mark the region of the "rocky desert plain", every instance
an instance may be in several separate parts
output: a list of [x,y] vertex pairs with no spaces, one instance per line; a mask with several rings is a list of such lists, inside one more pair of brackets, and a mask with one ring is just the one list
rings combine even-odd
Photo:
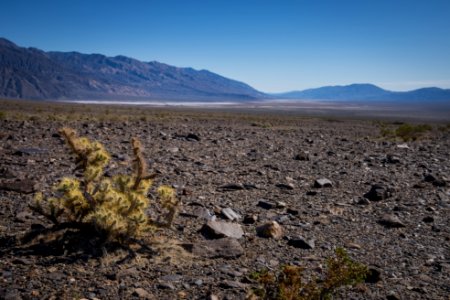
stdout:
[[[0,129],[0,299],[244,299],[258,284],[251,275],[264,269],[275,272],[285,265],[303,266],[305,278],[323,275],[327,258],[333,255],[336,248],[345,248],[352,259],[368,266],[371,275],[366,282],[336,291],[335,299],[450,299],[450,128],[446,122],[428,122],[431,129],[420,134],[416,140],[404,141],[396,136],[382,136],[382,129],[394,130],[403,124],[401,119],[352,118],[264,112],[207,110],[70,104],[18,101],[1,101]],[[82,236],[70,231],[51,232],[51,223],[28,207],[37,191],[51,194],[53,185],[64,176],[74,176],[75,160],[58,131],[65,126],[75,129],[79,135],[101,142],[112,156],[106,175],[129,172],[132,158],[130,139],[135,136],[142,141],[150,172],[156,172],[155,186],[165,184],[174,187],[182,206],[172,228],[158,230],[142,237],[141,243],[131,244],[128,248],[98,245],[93,236]],[[160,208],[153,188],[149,195],[151,203],[147,213],[151,216],[158,215]],[[275,236],[264,236],[258,228],[266,224],[280,224]]]

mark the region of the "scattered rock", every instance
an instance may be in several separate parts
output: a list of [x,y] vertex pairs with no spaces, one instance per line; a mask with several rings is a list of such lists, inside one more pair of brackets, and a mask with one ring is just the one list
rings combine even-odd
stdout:
[[232,238],[221,238],[223,239],[212,240],[208,240],[188,245],[181,245],[186,249],[194,254],[194,255],[206,258],[228,258],[236,258],[244,254],[244,250],[240,244],[236,239]]
[[154,296],[144,289],[142,288],[136,288],[133,293],[136,297],[137,296],[142,299],[157,299]]
[[442,179],[441,179],[436,176],[432,174],[427,174],[424,176],[424,180],[425,182],[429,182],[431,183],[435,186],[442,187],[446,186],[446,182]]
[[12,262],[13,264],[22,265],[32,265],[33,263],[34,262],[28,259],[22,258],[15,258]]
[[364,197],[370,200],[371,201],[379,201],[384,200],[390,197],[391,196],[391,192],[384,186],[380,184],[374,184],[368,193],[364,194]]
[[409,146],[405,143],[401,144],[396,145],[397,148],[402,149],[409,149]]
[[360,197],[359,197],[356,203],[360,205],[368,205],[370,204],[370,200],[366,198]]
[[175,290],[175,286],[170,282],[166,282],[162,281],[164,282],[159,282],[157,286],[159,289],[168,290]]
[[238,214],[230,208],[223,208],[221,212],[227,219],[232,221],[241,219],[242,217],[242,216]]
[[400,300],[402,299],[396,292],[392,291],[390,291],[386,297],[386,300]]
[[301,236],[298,236],[294,238],[290,238],[288,241],[288,245],[292,246],[296,248],[307,249],[313,249],[315,246],[315,240],[313,239],[306,239]]
[[352,249],[360,249],[362,248],[360,244],[355,243],[351,242],[350,242],[346,244],[346,247]]
[[283,236],[283,230],[281,226],[275,221],[271,221],[271,222],[258,226],[256,229],[257,234],[261,237],[268,238],[281,239]]
[[279,208],[285,208],[287,206],[286,202],[281,201],[277,201],[276,203],[276,207]]
[[173,154],[177,153],[179,152],[179,148],[177,147],[171,147],[167,148],[167,151]]
[[277,206],[276,203],[271,202],[264,200],[259,200],[257,206],[258,206],[265,209],[271,209],[276,207]]
[[245,234],[240,224],[233,223],[216,221],[210,220],[203,226],[201,230],[204,235],[209,238],[218,238],[229,237],[239,239]]
[[12,179],[17,177],[18,175],[13,171],[6,167],[1,167],[0,170],[0,178],[8,179]]
[[[5,292],[3,300],[22,300],[22,298],[17,290],[13,289],[10,289]],[[1,297],[1,293],[0,295]]]
[[247,285],[237,281],[228,280],[224,280],[219,283],[220,287],[227,289],[244,289],[248,286]]
[[315,188],[332,187],[332,183],[329,179],[323,178],[315,180],[314,185]]
[[249,214],[251,215],[246,215],[244,218],[243,223],[246,224],[253,224],[257,222],[258,220],[258,216],[254,214]]
[[308,161],[310,160],[309,153],[305,151],[303,151],[299,153],[294,157],[295,160],[304,161]]
[[230,184],[226,184],[219,187],[220,190],[225,191],[231,191],[244,190],[245,188],[243,184],[236,183],[232,183]]
[[21,149],[17,149],[14,153],[14,155],[20,155],[18,156],[28,155],[45,154],[49,152],[49,151],[45,149],[33,148],[19,148]]
[[199,141],[201,140],[199,136],[198,135],[193,133],[189,133],[186,137],[186,140],[191,141]]
[[171,275],[166,275],[161,277],[160,280],[165,281],[176,282],[180,282],[182,280],[183,276],[176,274],[169,274]]
[[37,184],[33,181],[28,179],[19,179],[17,180],[6,180],[0,181],[0,190],[11,191],[12,191],[24,194],[28,194],[33,193],[37,190],[36,189],[35,185]]
[[289,215],[283,214],[285,215],[279,215],[274,218],[275,221],[281,224],[282,224],[290,220],[290,219]]
[[293,216],[298,216],[300,213],[299,209],[295,208],[287,208],[286,213],[287,213]]
[[398,228],[405,227],[405,226],[396,215],[389,214],[385,214],[378,222],[378,223],[388,228]]
[[[350,256],[359,262],[377,264],[384,269],[372,271],[367,284],[358,286],[347,294],[343,289],[337,294],[345,298],[414,299],[418,298],[447,299],[448,292],[445,283],[450,270],[446,246],[450,241],[447,212],[450,207],[450,176],[448,132],[431,131],[425,140],[413,141],[409,150],[396,148],[396,143],[374,139],[380,132],[371,122],[351,121],[331,123],[315,118],[273,119],[274,128],[267,130],[248,126],[253,119],[240,120],[226,117],[225,121],[203,118],[171,117],[178,112],[169,112],[163,121],[149,112],[147,121],[139,121],[140,115],[129,117],[127,122],[105,120],[102,128],[95,119],[70,122],[81,135],[103,143],[112,156],[111,164],[106,170],[111,177],[130,170],[133,157],[128,136],[142,136],[150,173],[159,173],[155,188],[162,183],[177,186],[177,195],[183,203],[173,229],[162,228],[154,237],[144,236],[142,241],[130,245],[131,252],[108,243],[103,249],[98,248],[95,239],[83,240],[76,230],[68,229],[53,233],[51,223],[38,214],[28,215],[26,206],[33,197],[4,189],[0,190],[0,280],[0,299],[11,297],[27,299],[59,299],[67,296],[92,299],[149,298],[160,299],[185,299],[206,297],[211,292],[219,299],[244,299],[247,291],[240,283],[256,284],[247,276],[263,268],[278,270],[284,263],[305,266],[309,276],[322,276],[327,257],[333,256],[333,248],[340,244],[349,250]],[[36,189],[57,196],[50,188],[63,176],[75,176],[81,180],[81,172],[74,170],[75,161],[60,137],[51,138],[62,122],[47,120],[29,122],[25,128],[12,119],[0,121],[0,184],[27,179],[37,182]],[[239,224],[244,234],[241,239],[231,238],[207,239],[197,231],[210,220]],[[275,220],[285,232],[280,240],[259,237],[256,227]],[[377,223],[385,213],[397,215],[403,228],[388,229]],[[162,211],[153,188],[148,195],[153,205],[147,212],[156,220]],[[314,188],[315,180],[325,177],[332,181],[332,188]],[[13,153],[20,148],[48,148],[49,154],[34,152]],[[381,184],[381,192],[371,197],[369,191],[376,182]],[[278,188],[277,183],[294,184],[295,190]],[[189,142],[186,135],[192,132],[202,140]],[[23,234],[37,238],[30,243],[22,243]],[[168,234],[167,243],[151,243],[152,239],[164,241]],[[93,107],[88,119],[97,114],[97,108]],[[188,249],[190,253],[175,247],[174,243]],[[106,257],[96,258],[103,250],[107,253]],[[303,236],[303,241],[295,240],[297,235]],[[243,218],[238,219],[228,208]],[[396,124],[387,124],[392,130]]]
[[387,154],[385,160],[383,160],[387,163],[392,164],[396,164],[400,163],[400,158],[398,156],[391,154]]
[[210,212],[207,208],[199,206],[196,206],[192,207],[187,207],[180,213],[180,217],[181,216],[196,218],[202,219],[209,220],[213,219],[214,215],[212,212]]
[[431,216],[427,216],[423,218],[422,221],[426,223],[430,223],[434,222],[434,218]]
[[130,278],[135,278],[139,277],[139,272],[135,267],[131,267],[123,270],[118,271],[116,277],[117,279]]
[[24,223],[32,219],[33,218],[33,214],[31,212],[27,211],[23,211],[18,213],[17,212],[15,219],[17,222],[21,222]]
[[381,282],[381,271],[380,269],[376,267],[371,266],[368,268],[368,272],[366,277],[365,280],[366,283],[372,283],[374,284],[379,282],[380,280]]
[[292,190],[296,187],[291,183],[280,183],[276,184],[276,186],[277,187],[284,190]]

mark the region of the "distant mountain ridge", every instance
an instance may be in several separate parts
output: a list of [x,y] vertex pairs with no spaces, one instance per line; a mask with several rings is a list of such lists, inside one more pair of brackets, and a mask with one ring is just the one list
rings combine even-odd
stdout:
[[45,52],[36,48],[28,48],[20,47],[6,39],[0,37],[0,97],[4,98],[86,100],[173,100],[220,101],[225,100],[244,101],[272,99],[290,99],[297,100],[373,102],[429,102],[450,104],[450,90],[433,87],[404,92],[389,91],[371,84],[354,84],[343,86],[331,86],[274,94],[263,93],[242,82],[227,78],[206,70],[197,70],[190,68],[180,68],[155,61],[145,62],[124,56],[107,57],[101,54],[84,54],[77,52]]
[[157,62],[144,62],[123,56],[108,57],[100,54],[84,54],[76,52],[47,52],[34,48],[26,48],[20,47],[5,39],[0,38],[0,97],[13,98],[44,99],[101,99],[134,100],[138,99],[173,100],[201,100],[210,101],[227,99],[244,100],[267,98],[267,95],[254,89],[247,84],[224,77],[206,70],[197,71],[191,68],[180,68]]
[[284,99],[313,100],[346,101],[430,101],[450,101],[450,89],[443,89],[434,87],[417,89],[415,90],[403,92],[398,92],[386,90],[372,84],[350,84],[352,85],[340,86],[328,86],[317,88],[276,94],[272,94],[272,96]]

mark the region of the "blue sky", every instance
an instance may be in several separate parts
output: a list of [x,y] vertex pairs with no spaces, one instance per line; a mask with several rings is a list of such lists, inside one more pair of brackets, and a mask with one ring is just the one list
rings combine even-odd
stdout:
[[145,61],[155,60],[176,66],[210,70],[224,76],[243,81],[260,90],[267,92],[279,92],[323,86],[356,83],[373,83],[392,90],[406,90],[428,86],[450,87],[450,0],[303,0],[291,1],[239,0],[201,0],[120,1],[48,0],[2,0],[0,7],[0,36],[11,40],[21,46],[57,51],[77,51],[85,53],[100,53],[112,56],[121,54]]

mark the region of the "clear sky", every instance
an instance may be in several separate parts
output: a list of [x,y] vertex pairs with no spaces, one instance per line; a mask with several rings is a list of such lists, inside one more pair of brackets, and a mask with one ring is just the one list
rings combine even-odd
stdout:
[[299,0],[295,1],[235,0],[125,0],[121,1],[69,0],[0,0],[0,36],[10,40],[21,46],[57,51],[76,51],[86,53],[101,53],[109,56],[124,55],[147,61],[158,61],[177,66],[209,70],[231,78],[245,82],[264,92],[279,92],[323,86],[356,83],[373,83],[385,88],[395,90],[405,90],[428,86],[450,87],[450,0]]

